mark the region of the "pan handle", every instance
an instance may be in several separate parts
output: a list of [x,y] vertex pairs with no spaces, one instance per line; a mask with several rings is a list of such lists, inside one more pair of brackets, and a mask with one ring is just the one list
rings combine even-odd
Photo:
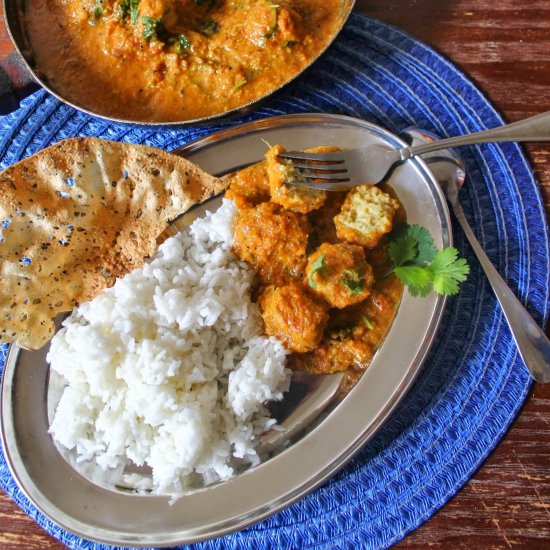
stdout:
[[13,51],[7,56],[0,60],[0,115],[5,115],[17,109],[21,100],[37,90],[39,86],[34,79],[17,52]]

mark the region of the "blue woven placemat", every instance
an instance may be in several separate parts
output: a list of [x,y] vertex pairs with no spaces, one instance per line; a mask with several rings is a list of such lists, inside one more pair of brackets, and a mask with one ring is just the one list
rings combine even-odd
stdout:
[[[435,344],[414,387],[383,428],[347,467],[316,491],[281,512],[245,530],[219,539],[196,544],[196,548],[275,548],[338,547],[385,548],[396,542],[436,512],[469,478],[502,437],[526,397],[530,381],[493,294],[460,230],[455,226],[455,243],[472,267],[470,276],[457,296],[449,300]],[[338,40],[315,66],[284,94],[241,120],[295,112],[323,112],[347,114],[369,120],[398,133],[413,124],[446,137],[499,125],[502,120],[479,91],[459,71],[431,49],[402,32],[366,16],[353,14]],[[496,267],[541,325],[546,323],[550,308],[549,239],[544,209],[530,168],[519,146],[508,144],[462,148],[469,178],[460,198],[475,232]],[[3,168],[63,138],[82,135],[149,144],[169,150],[236,121],[219,126],[189,130],[145,131],[106,123],[74,111],[43,92],[37,92],[14,114],[0,119],[0,161]],[[30,516],[69,548],[106,548],[67,533],[43,516],[17,488],[1,455],[0,460],[0,484]],[[0,367],[6,352],[0,350]]]

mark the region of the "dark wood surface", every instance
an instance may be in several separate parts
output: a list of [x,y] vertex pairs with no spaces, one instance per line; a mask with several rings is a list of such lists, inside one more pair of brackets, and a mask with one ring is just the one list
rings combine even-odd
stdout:
[[[356,9],[398,26],[437,49],[469,75],[509,122],[550,109],[550,2],[546,0],[358,0]],[[520,414],[507,434],[486,462],[467,484],[442,510],[399,543],[397,548],[524,548],[529,549],[550,548],[550,385],[535,384]],[[50,550],[64,548],[17,508],[8,496],[0,493],[0,549],[18,548]],[[550,146],[533,144],[526,147],[544,198],[546,212],[550,215]],[[8,54],[11,48],[0,7],[0,59]]]

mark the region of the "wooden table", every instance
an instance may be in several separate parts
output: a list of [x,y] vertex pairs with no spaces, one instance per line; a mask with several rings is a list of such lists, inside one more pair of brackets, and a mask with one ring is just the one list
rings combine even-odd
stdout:
[[[357,9],[400,27],[439,50],[472,78],[509,122],[550,109],[550,3],[546,0],[438,0],[358,0]],[[550,384],[546,386],[535,384],[521,412],[508,433],[486,462],[467,484],[441,511],[396,546],[423,549],[429,546],[433,548],[550,548]],[[10,498],[0,494],[0,548],[4,550],[15,548],[48,550],[64,548],[17,508]],[[545,203],[546,211],[550,215],[550,145],[528,145],[526,149],[535,171]],[[11,50],[0,7],[0,58]]]

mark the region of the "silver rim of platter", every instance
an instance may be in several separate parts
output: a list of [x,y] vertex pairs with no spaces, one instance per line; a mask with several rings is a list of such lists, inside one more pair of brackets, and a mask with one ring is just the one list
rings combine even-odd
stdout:
[[[417,376],[439,324],[445,300],[433,294],[425,298],[414,298],[405,292],[392,327],[370,366],[346,397],[334,398],[339,381],[337,376],[319,378],[317,383],[307,386],[305,411],[286,435],[286,449],[276,444],[261,464],[239,474],[231,480],[189,490],[172,502],[170,496],[143,495],[121,489],[106,489],[76,472],[62,456],[48,433],[48,416],[51,412],[50,377],[45,357],[48,347],[32,352],[11,346],[2,381],[1,423],[5,456],[14,478],[22,490],[40,511],[63,528],[85,538],[109,544],[135,546],[168,546],[214,538],[245,527],[282,509],[311,491],[339,469],[371,438],[395,407]],[[210,173],[223,174],[262,159],[267,143],[284,145],[288,149],[300,149],[321,145],[337,145],[343,149],[374,143],[384,143],[397,148],[405,142],[379,126],[345,116],[305,114],[269,118],[230,128],[193,142],[178,151]],[[424,161],[415,158],[399,166],[388,181],[405,207],[409,223],[420,223],[429,229],[438,247],[452,244],[450,218],[444,197],[436,180]],[[180,228],[190,222],[185,217],[175,225]]]

